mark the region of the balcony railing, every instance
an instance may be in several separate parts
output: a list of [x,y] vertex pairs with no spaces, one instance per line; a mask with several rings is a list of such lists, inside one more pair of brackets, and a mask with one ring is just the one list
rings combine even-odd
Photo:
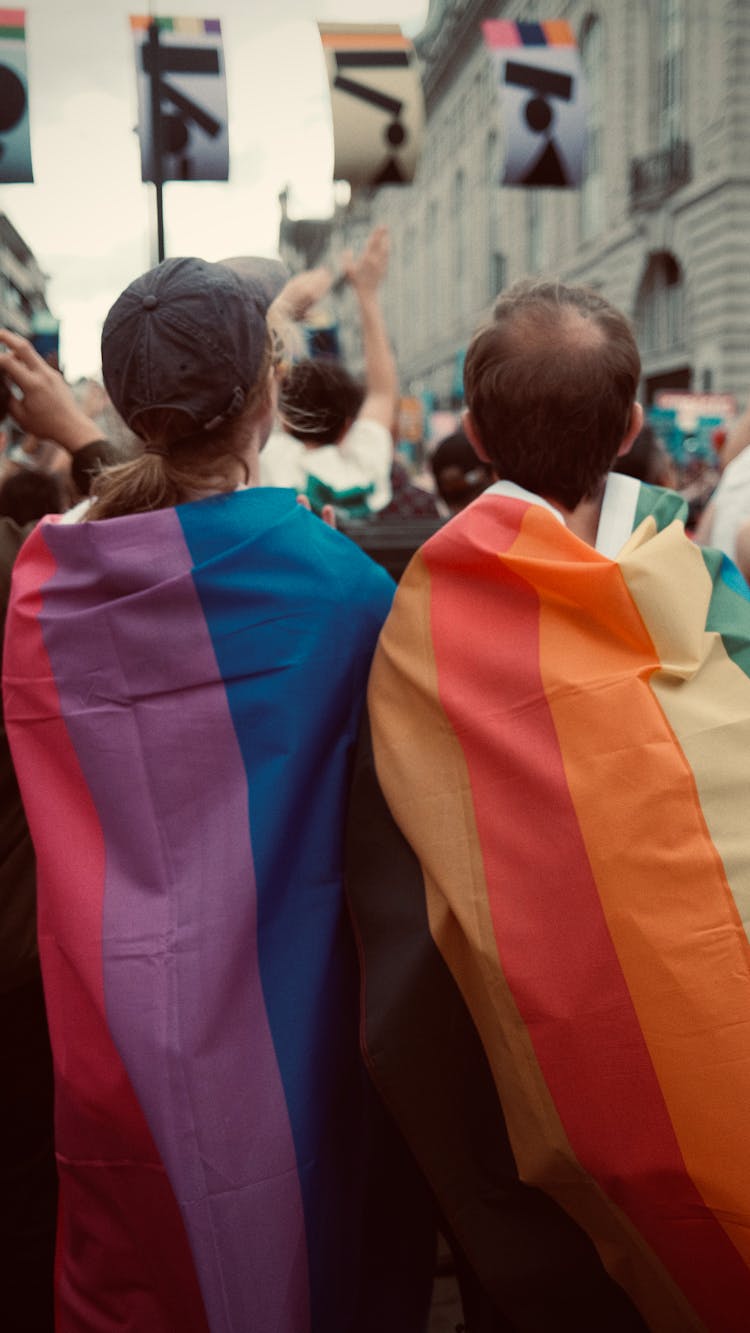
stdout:
[[632,160],[630,168],[630,202],[632,210],[655,208],[674,192],[692,179],[690,143],[683,141],[675,141],[670,145],[645,157]]

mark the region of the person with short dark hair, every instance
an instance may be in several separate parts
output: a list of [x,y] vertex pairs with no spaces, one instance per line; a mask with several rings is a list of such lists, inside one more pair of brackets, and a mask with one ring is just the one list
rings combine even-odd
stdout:
[[529,281],[515,285],[497,299],[492,321],[474,336],[465,357],[464,380],[468,411],[464,425],[474,446],[494,468],[498,477],[542,495],[571,514],[582,503],[600,496],[608,473],[619,453],[625,453],[642,426],[643,412],[636,400],[641,361],[629,323],[602,296],[586,288],[567,287],[558,282]]
[[617,457],[613,470],[634,477],[651,485],[676,489],[678,481],[677,467],[667,448],[652,426],[646,422],[627,453]]
[[58,476],[43,469],[23,468],[4,478],[0,484],[0,516],[9,517],[22,527],[51,513],[60,513],[64,509],[62,486]]
[[440,441],[430,457],[430,465],[435,481],[437,491],[447,516],[459,512],[480,495],[493,480],[493,472],[487,463],[480,459],[463,430],[458,430]]
[[701,1327],[742,1333],[750,1306],[750,953],[748,938],[750,723],[750,590],[718,551],[702,551],[685,535],[682,497],[610,470],[641,429],[638,350],[628,320],[599,294],[554,281],[511,287],[469,345],[465,361],[466,433],[499,479],[425,543],[403,576],[375,655],[367,697],[371,737],[362,736],[348,831],[348,891],[362,956],[363,1045],[376,1084],[433,1190],[467,1282],[466,1332],[659,1333]]

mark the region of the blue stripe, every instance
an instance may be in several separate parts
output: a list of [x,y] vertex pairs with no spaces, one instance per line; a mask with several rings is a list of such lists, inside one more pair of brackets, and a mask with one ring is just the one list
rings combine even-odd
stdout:
[[543,29],[540,23],[529,21],[519,21],[518,28],[523,45],[528,46],[547,46],[547,40]]
[[258,948],[264,997],[290,1115],[305,1210],[314,1333],[337,1333],[351,1322],[357,1274],[357,1248],[362,1209],[360,1147],[361,1090],[358,1051],[358,985],[356,960],[342,893],[342,835],[351,753],[360,717],[371,655],[394,590],[390,579],[347,540],[297,505],[292,492],[257,489],[177,508],[194,566],[193,575],[226,689],[248,779],[250,823],[258,892]]

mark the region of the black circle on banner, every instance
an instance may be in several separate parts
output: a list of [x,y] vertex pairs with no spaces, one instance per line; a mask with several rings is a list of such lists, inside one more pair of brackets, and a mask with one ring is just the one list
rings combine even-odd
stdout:
[[542,96],[536,96],[525,105],[525,117],[530,129],[536,133],[540,133],[546,130],[553,121],[553,110]]
[[163,152],[172,154],[181,152],[189,142],[189,131],[184,121],[179,115],[171,114],[162,114],[161,123]]
[[0,132],[6,132],[13,128],[22,118],[26,108],[26,93],[23,82],[12,69],[0,63]]
[[393,121],[387,128],[385,134],[386,140],[391,146],[398,147],[402,146],[406,141],[408,137],[406,129],[397,121]]

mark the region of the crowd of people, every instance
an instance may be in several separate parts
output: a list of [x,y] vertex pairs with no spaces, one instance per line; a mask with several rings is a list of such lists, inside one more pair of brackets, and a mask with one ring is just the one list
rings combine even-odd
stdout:
[[[640,355],[628,320],[598,293],[556,281],[520,282],[502,293],[466,351],[462,427],[431,451],[431,482],[419,485],[393,453],[399,378],[379,299],[388,264],[388,233],[380,227],[342,266],[359,310],[366,377],[361,385],[338,363],[303,357],[298,326],[333,281],[326,268],[292,276],[272,261],[169,259],[134,280],[116,300],[101,331],[105,402],[79,399],[22,336],[0,329],[7,418],[18,436],[0,478],[0,613],[5,623],[0,751],[0,1035],[5,1069],[0,1160],[4,1325],[14,1333],[426,1333],[439,1231],[452,1251],[468,1333],[743,1332],[750,1308],[750,1134],[747,741],[750,736],[750,590],[750,412],[724,445],[715,493],[699,515],[639,405]],[[350,533],[398,519],[433,524],[398,585]]]

